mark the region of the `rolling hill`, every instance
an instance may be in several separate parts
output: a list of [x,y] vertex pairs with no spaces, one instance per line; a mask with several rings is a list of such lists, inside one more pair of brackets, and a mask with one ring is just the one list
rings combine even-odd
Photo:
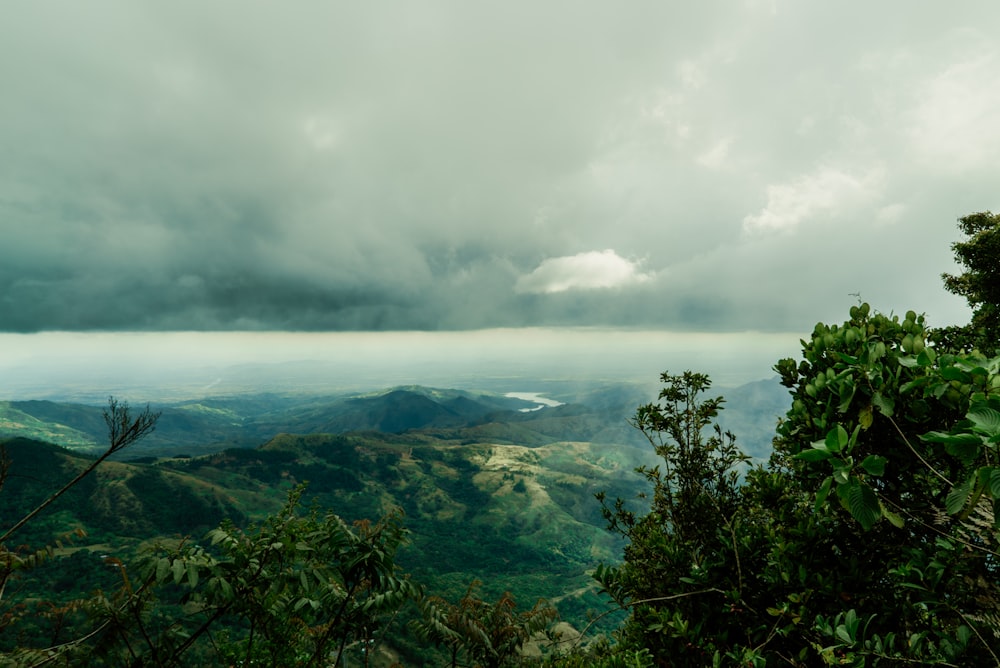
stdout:
[[[296,485],[307,484],[303,502],[331,509],[347,521],[375,518],[394,508],[402,509],[410,540],[397,557],[399,565],[434,592],[456,600],[474,579],[483,581],[483,595],[495,598],[508,591],[527,604],[542,596],[555,602],[564,620],[580,629],[590,614],[608,609],[589,573],[598,564],[620,558],[620,539],[606,531],[596,492],[633,501],[646,485],[633,468],[656,462],[648,443],[627,421],[637,405],[655,398],[641,388],[625,384],[610,387],[549,385],[545,395],[562,403],[553,406],[496,393],[406,386],[362,394],[327,396],[261,394],[187,401],[165,406],[156,431],[115,461],[108,461],[15,537],[18,542],[40,547],[79,527],[87,536],[56,552],[56,561],[37,575],[51,579],[63,570],[87,569],[84,553],[115,554],[127,561],[152,540],[199,536],[226,519],[242,527],[274,512]],[[0,530],[85,466],[105,434],[101,406],[32,401],[0,403],[0,436],[12,468],[0,495]],[[743,447],[756,458],[767,457],[774,425],[788,398],[777,381],[764,381],[731,390],[720,423],[740,436]]]

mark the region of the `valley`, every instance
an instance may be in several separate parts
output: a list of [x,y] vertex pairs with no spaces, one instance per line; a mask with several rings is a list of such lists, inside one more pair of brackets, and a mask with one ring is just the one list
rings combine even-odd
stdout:
[[[589,573],[599,564],[620,560],[621,540],[607,531],[595,493],[633,501],[645,488],[634,468],[656,463],[652,450],[627,420],[638,404],[654,399],[634,384],[610,386],[549,387],[530,395],[406,386],[374,392],[330,396],[264,394],[206,398],[165,405],[155,432],[76,485],[19,539],[39,548],[71,529],[85,533],[55,558],[81,560],[81,553],[112,553],[126,562],[155,540],[197,539],[224,520],[242,526],[258,522],[277,510],[291,490],[304,484],[303,506],[330,508],[350,524],[401,509],[409,543],[399,551],[398,564],[417,581],[444,598],[459,598],[472,581],[481,581],[483,597],[497,598],[508,590],[527,608],[539,597],[554,601],[562,620],[578,630],[609,607]],[[0,402],[0,430],[12,471],[0,497],[0,518],[17,517],[82,468],[107,436],[100,407],[47,401]],[[784,390],[774,381],[735,388],[720,422],[733,432],[770,433],[783,408]],[[750,441],[744,446],[755,458],[764,458],[769,444]],[[30,578],[21,584],[23,594],[45,583]],[[611,628],[617,619],[609,615],[603,628]]]

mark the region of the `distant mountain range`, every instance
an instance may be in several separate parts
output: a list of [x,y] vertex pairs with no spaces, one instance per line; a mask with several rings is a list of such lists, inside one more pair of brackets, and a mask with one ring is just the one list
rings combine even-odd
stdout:
[[[633,384],[585,385],[551,385],[545,396],[563,403],[558,406],[546,406],[500,393],[407,386],[360,394],[327,395],[253,394],[185,401],[152,407],[163,412],[155,432],[126,454],[126,458],[208,454],[229,447],[257,447],[279,433],[313,434],[370,431],[392,434],[425,431],[440,437],[470,442],[503,443],[536,446],[562,441],[581,441],[643,446],[646,442],[627,422],[638,405],[655,400],[655,390]],[[38,400],[0,402],[0,437],[26,437],[45,441],[83,452],[97,451],[107,438],[101,406]],[[788,394],[775,379],[747,384],[725,392],[727,401],[719,422],[735,433],[745,450],[753,457],[766,458],[777,419],[788,408]]]
[[[263,394],[208,398],[165,405],[155,432],[126,452],[123,460],[106,462],[16,537],[19,542],[40,546],[75,527],[86,531],[77,548],[128,557],[149,539],[200,535],[226,518],[242,526],[275,511],[295,484],[309,483],[304,501],[330,508],[349,521],[377,517],[393,506],[403,510],[412,541],[398,557],[406,570],[437,592],[458,598],[473,579],[483,580],[486,595],[497,596],[508,589],[526,603],[543,596],[557,601],[563,619],[582,624],[590,611],[606,606],[587,573],[601,561],[617,561],[622,545],[607,531],[595,493],[626,499],[641,513],[646,482],[633,469],[640,464],[656,464],[655,455],[641,434],[627,423],[637,406],[656,399],[650,389],[628,384],[601,385],[547,385],[544,396],[562,403],[556,407],[499,393],[407,386],[367,393],[329,396]],[[12,466],[0,496],[0,531],[81,469],[107,436],[101,406],[43,401],[0,402],[0,441]],[[757,458],[767,457],[777,417],[786,410],[787,392],[773,379],[728,390],[721,426],[736,433],[745,451]]]

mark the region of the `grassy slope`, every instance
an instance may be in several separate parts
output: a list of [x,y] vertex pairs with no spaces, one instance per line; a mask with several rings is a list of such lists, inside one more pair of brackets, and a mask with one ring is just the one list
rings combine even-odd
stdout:
[[[640,450],[580,442],[552,443],[538,448],[484,443],[466,445],[422,435],[348,434],[280,435],[259,449],[232,449],[202,458],[165,460],[156,465],[107,462],[16,538],[38,548],[77,526],[89,535],[75,544],[128,557],[139,544],[156,536],[200,536],[226,516],[243,525],[274,511],[294,484],[310,482],[305,503],[319,502],[350,521],[375,517],[392,507],[402,508],[412,541],[399,555],[400,564],[433,592],[457,599],[474,578],[483,581],[483,593],[493,598],[508,590],[529,607],[538,596],[558,600],[563,616],[580,625],[587,607],[602,608],[587,572],[601,560],[616,560],[619,547],[604,528],[593,492],[606,488],[612,495],[633,496],[639,479],[631,471]],[[11,475],[0,497],[0,517],[7,526],[88,463],[86,459],[60,447],[17,438],[5,444],[12,463]]]
[[[352,398],[347,404],[337,398],[292,399],[266,396],[186,402],[172,407],[165,413],[152,448],[132,453],[212,452],[230,444],[263,446],[234,448],[188,459],[160,460],[155,466],[109,462],[19,538],[38,546],[71,527],[82,526],[91,534],[85,543],[126,552],[153,535],[199,535],[226,515],[243,524],[276,510],[292,485],[310,482],[306,503],[317,502],[351,520],[376,517],[391,507],[403,508],[412,540],[399,556],[400,564],[434,592],[456,599],[474,578],[484,581],[483,594],[492,598],[509,589],[527,607],[539,596],[557,601],[564,617],[579,625],[588,608],[605,609],[586,572],[601,560],[615,560],[621,547],[604,530],[594,493],[605,489],[610,497],[634,498],[642,483],[631,469],[650,456],[648,448],[610,444],[635,443],[636,435],[625,423],[621,398],[597,394],[608,404],[585,408],[578,404],[526,414],[511,412],[507,404],[464,394],[421,393],[405,395],[414,422],[430,419],[431,426],[400,434],[377,433],[273,435],[282,424],[309,429],[357,424],[385,427],[387,392]],[[8,447],[27,468],[11,477],[0,496],[0,524],[9,521],[85,463],[68,451],[22,440]],[[100,408],[28,402],[0,405],[0,418],[41,435],[53,435],[67,445],[83,444],[100,425]],[[765,433],[788,396],[766,383],[733,393],[722,423],[740,434],[750,429]],[[752,405],[752,411],[739,410],[740,404]]]

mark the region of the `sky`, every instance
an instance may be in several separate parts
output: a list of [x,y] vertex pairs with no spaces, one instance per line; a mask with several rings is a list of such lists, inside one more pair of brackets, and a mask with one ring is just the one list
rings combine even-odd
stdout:
[[949,245],[960,238],[956,218],[1000,206],[1000,46],[994,38],[1000,7],[996,2],[965,3],[745,1],[684,3],[526,2],[160,2],[43,0],[6,7],[0,29],[0,334],[0,372],[44,352],[58,332],[67,346],[122,332],[284,333],[334,333],[437,332],[446,348],[455,332],[499,331],[528,346],[539,331],[600,332],[594,350],[614,331],[705,335],[706,345],[738,347],[750,337],[796,341],[818,322],[841,322],[859,297],[885,312],[923,311],[932,325],[964,323],[969,309],[941,286],[940,273],[956,271]]

